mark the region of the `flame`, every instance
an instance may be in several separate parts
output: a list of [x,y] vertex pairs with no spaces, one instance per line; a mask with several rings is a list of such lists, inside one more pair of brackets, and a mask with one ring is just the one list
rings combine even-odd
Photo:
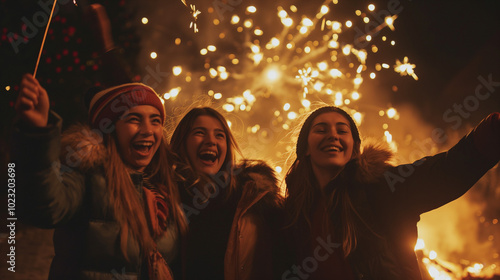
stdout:
[[462,266],[448,262],[442,259],[438,258],[438,253],[434,250],[428,250],[423,239],[419,238],[413,250],[422,252],[422,256],[420,260],[421,264],[425,267],[430,277],[435,280],[460,280],[465,278],[466,276],[468,280],[471,276],[481,279],[488,279],[494,276],[498,269],[497,265],[493,264],[487,267],[481,263],[474,263],[468,266]]

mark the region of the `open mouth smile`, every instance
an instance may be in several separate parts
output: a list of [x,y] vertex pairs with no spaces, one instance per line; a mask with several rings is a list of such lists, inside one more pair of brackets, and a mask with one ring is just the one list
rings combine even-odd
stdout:
[[218,158],[218,153],[215,151],[210,150],[206,150],[198,153],[198,157],[201,159],[202,163],[206,164],[207,165],[211,165],[215,163],[215,162]]
[[151,150],[154,144],[152,141],[139,141],[132,144],[132,148],[138,153],[142,155],[148,155]]
[[344,150],[341,146],[335,145],[328,145],[321,148],[321,150],[325,152],[342,152]]

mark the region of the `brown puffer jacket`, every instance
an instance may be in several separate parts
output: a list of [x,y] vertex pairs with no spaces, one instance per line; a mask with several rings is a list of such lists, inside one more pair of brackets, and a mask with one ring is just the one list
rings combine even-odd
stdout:
[[230,233],[226,251],[224,264],[225,280],[275,279],[283,270],[284,261],[282,237],[280,233],[284,221],[283,216],[283,198],[280,193],[277,180],[274,174],[274,170],[262,161],[245,161],[235,169],[243,171],[237,175],[237,184],[242,186],[242,195],[237,207]]

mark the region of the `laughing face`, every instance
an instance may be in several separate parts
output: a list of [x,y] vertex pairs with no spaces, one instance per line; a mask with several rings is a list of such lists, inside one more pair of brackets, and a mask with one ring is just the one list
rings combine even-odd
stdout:
[[163,121],[159,111],[155,107],[148,105],[139,105],[128,110],[116,123],[116,132],[119,151],[124,162],[127,166],[136,171],[142,172],[148,166],[157,150],[162,140]]
[[352,157],[354,142],[349,121],[343,116],[336,112],[329,112],[318,115],[313,122],[308,137],[308,146],[307,155],[309,155],[313,169],[315,173],[320,172],[324,174],[329,174],[331,178],[338,174]]
[[201,115],[196,118],[190,131],[187,138],[186,147],[189,160],[194,170],[199,173],[208,175],[215,174],[220,170],[225,160],[227,151],[227,136],[220,122],[216,118],[205,115]]

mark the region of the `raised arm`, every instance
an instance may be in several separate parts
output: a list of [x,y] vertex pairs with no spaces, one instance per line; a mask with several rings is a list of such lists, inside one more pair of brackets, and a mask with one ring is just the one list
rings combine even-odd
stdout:
[[393,168],[384,174],[386,183],[390,193],[391,200],[397,208],[404,209],[419,214],[432,210],[460,197],[468,191],[478,180],[500,160],[500,113],[493,113],[488,116],[467,135],[460,140],[456,145],[446,152],[424,158],[411,164],[401,165]]
[[13,139],[12,160],[16,164],[17,178],[17,202],[20,218],[25,222],[40,227],[53,227],[71,220],[78,212],[81,207],[85,190],[83,173],[75,171],[61,173],[59,160],[60,148],[60,135],[62,120],[54,113],[49,113],[49,100],[46,90],[28,73],[23,78],[18,98],[16,102],[17,121],[15,125]]

